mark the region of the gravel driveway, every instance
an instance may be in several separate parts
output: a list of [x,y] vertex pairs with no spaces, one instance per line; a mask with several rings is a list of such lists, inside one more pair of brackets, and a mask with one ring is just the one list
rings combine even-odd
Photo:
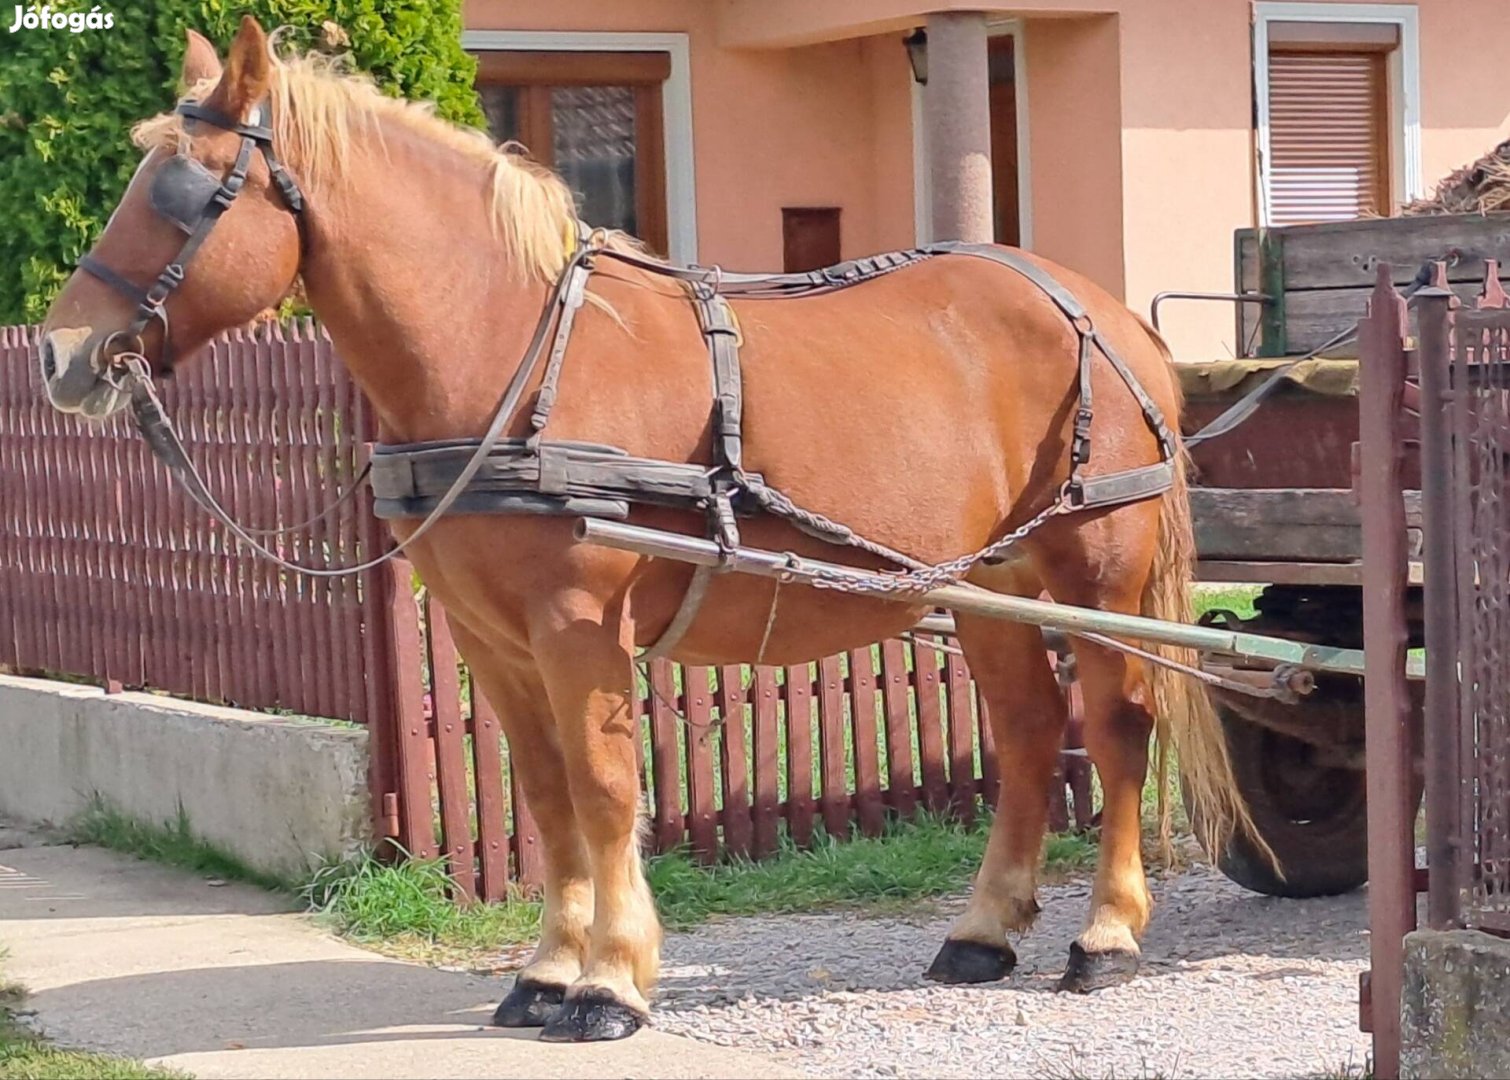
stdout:
[[1308,901],[1279,900],[1247,893],[1208,867],[1152,882],[1158,906],[1144,944],[1144,973],[1131,985],[1081,998],[1051,992],[1085,912],[1088,883],[1042,888],[1043,912],[1034,930],[1017,946],[1020,967],[1008,981],[981,987],[941,987],[921,979],[960,901],[929,906],[908,918],[872,918],[849,913],[729,920],[667,937],[656,1026],[699,1039],[777,1054],[817,1077],[1233,1077],[1337,1076],[1362,1067],[1369,1043],[1357,1029],[1357,975],[1366,967],[1365,894]]

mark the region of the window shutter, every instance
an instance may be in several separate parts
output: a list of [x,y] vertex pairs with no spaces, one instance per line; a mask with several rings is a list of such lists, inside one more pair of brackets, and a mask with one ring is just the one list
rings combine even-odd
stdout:
[[1386,214],[1389,209],[1385,58],[1376,52],[1272,52],[1269,61],[1270,107],[1270,158],[1269,166],[1270,220],[1274,225],[1352,219],[1369,214]]

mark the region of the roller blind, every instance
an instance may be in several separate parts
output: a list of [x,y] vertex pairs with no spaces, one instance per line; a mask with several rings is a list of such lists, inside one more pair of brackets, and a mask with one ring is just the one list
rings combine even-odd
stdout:
[[1375,52],[1275,51],[1269,56],[1270,134],[1269,192],[1271,222],[1276,225],[1351,219],[1370,214],[1386,214],[1389,208],[1386,67],[1385,55]]

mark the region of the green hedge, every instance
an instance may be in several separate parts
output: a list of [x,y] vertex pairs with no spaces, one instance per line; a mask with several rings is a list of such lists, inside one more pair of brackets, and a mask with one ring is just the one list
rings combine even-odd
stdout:
[[[80,32],[33,30],[7,34],[0,55],[0,324],[40,320],[79,255],[89,247],[118,202],[141,157],[129,140],[130,127],[138,120],[169,108],[176,97],[186,27],[203,32],[225,52],[244,13],[256,16],[265,28],[288,26],[285,40],[297,47],[350,53],[357,67],[372,73],[387,93],[436,102],[442,116],[481,127],[484,120],[474,92],[475,62],[461,47],[461,0],[130,0],[106,0],[101,9],[114,11],[113,28]],[[92,0],[53,0],[53,11],[89,11]]]

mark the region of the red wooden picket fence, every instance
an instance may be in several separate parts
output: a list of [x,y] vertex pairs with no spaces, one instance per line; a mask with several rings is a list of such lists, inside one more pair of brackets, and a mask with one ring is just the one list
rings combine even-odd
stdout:
[[[541,879],[539,834],[515,783],[500,719],[472,689],[439,605],[423,594],[403,560],[352,578],[319,580],[283,573],[238,547],[176,488],[124,419],[93,426],[50,409],[37,374],[35,328],[0,328],[0,663],[18,672],[89,677],[111,688],[147,688],[214,702],[352,721],[368,726],[375,831],[415,857],[446,857],[462,897],[496,899]],[[888,820],[926,810],[972,820],[982,799],[992,805],[999,781],[984,709],[961,657],[929,647],[894,640],[808,665],[780,668],[648,666],[636,704],[653,848],[662,852],[686,845],[701,859],[769,856],[783,840],[808,845],[820,828],[833,836],[880,833]],[[258,529],[288,528],[316,515],[357,477],[374,430],[369,410],[320,329],[304,321],[226,336],[183,365],[163,395],[191,454],[230,513]],[[355,563],[391,542],[363,490],[311,528],[267,541],[290,559],[317,565]],[[1075,821],[1089,821],[1088,767],[1071,756]],[[1069,823],[1063,793],[1050,807],[1057,826]]]
[[[367,722],[374,708],[363,655],[366,627],[379,613],[371,604],[370,578],[316,580],[283,573],[230,540],[219,526],[186,498],[153,459],[128,418],[95,425],[56,412],[46,401],[36,360],[36,327],[0,328],[0,661],[18,670],[85,675],[118,685],[151,687],[203,700]],[[228,511],[253,528],[285,528],[313,516],[353,481],[360,466],[366,407],[321,332],[305,322],[220,339],[163,386],[163,395],[189,452]],[[364,491],[327,520],[268,542],[291,559],[350,562],[384,542]]]

